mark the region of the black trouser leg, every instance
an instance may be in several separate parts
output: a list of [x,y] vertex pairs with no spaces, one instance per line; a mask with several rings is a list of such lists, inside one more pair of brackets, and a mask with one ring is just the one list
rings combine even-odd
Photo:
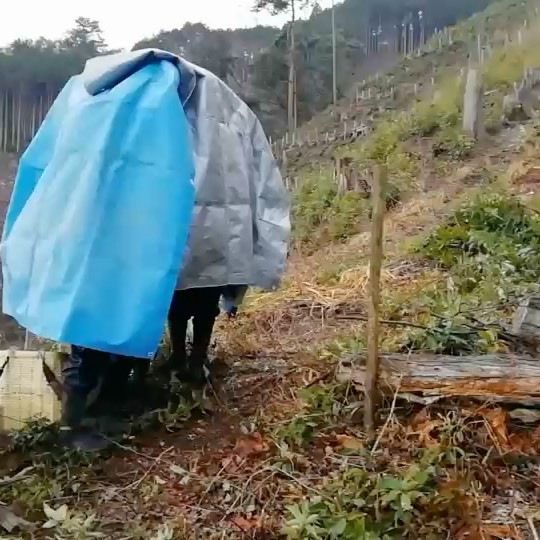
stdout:
[[94,350],[75,346],[72,346],[72,350],[67,364],[63,369],[63,374],[65,393],[63,407],[62,421],[64,425],[72,428],[76,428],[80,427],[86,411],[86,405],[89,394],[98,384],[101,373],[105,370],[109,363],[109,354]]
[[189,312],[186,291],[175,291],[169,310],[168,317],[169,328],[172,350],[172,355],[169,361],[170,368],[175,371],[187,371],[186,339],[188,322],[191,316]]
[[135,388],[138,389],[144,388],[146,381],[150,368],[150,361],[143,359],[137,358],[133,360],[132,364],[133,368],[133,380]]
[[133,379],[139,390],[143,388],[150,362],[145,359],[136,358],[118,355],[111,355],[111,361],[105,373],[101,395],[100,397],[112,402],[122,402],[127,396],[130,375],[133,371]]
[[219,304],[222,288],[208,288],[204,289],[194,290],[196,298],[193,303],[194,307],[193,312],[193,343],[192,356],[194,361],[204,361],[207,356],[216,319],[220,313]]
[[[204,382],[205,378],[203,367],[208,351],[216,318],[219,314],[219,302],[222,292],[222,288],[204,288],[176,291],[169,312],[169,322],[173,352],[172,365],[178,371],[183,371],[185,378],[198,382]],[[191,358],[188,363],[186,357],[186,345],[187,323],[193,316],[193,345]]]

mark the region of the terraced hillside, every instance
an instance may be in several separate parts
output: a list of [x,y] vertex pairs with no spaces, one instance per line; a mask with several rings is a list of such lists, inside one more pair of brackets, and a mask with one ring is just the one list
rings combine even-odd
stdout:
[[[3,454],[4,475],[26,469],[23,480],[0,486],[5,513],[30,537],[91,538],[220,539],[265,538],[358,540],[418,539],[537,539],[540,517],[540,426],[538,380],[537,352],[516,338],[510,324],[520,299],[540,288],[540,124],[537,118],[504,123],[502,119],[502,98],[521,80],[525,67],[540,67],[540,36],[536,2],[501,1],[454,30],[436,50],[405,61],[400,69],[369,83],[372,93],[389,94],[393,85],[394,98],[346,102],[301,129],[302,145],[287,149],[287,176],[294,179],[294,247],[286,280],[280,292],[251,294],[237,319],[220,322],[219,353],[230,369],[203,398],[184,400],[152,417],[140,434],[146,415],[133,420],[133,436],[120,441],[112,454],[89,460],[50,449],[56,427],[37,423],[18,433]],[[367,288],[370,212],[370,170],[379,163],[387,166],[391,185],[385,227],[381,310],[383,359],[400,367],[382,378],[384,398],[376,440],[368,439],[362,429],[363,381],[344,377],[343,366],[352,359],[361,367],[366,349]],[[486,132],[477,141],[462,132],[463,71],[476,51],[478,30],[486,38],[482,65]],[[408,369],[412,364],[442,380],[456,365],[477,367],[478,379],[465,376],[435,390],[416,384]],[[317,129],[319,134],[353,121],[369,124],[370,132],[336,141],[306,137]],[[333,165],[342,158],[367,188],[339,193]],[[529,378],[519,375],[524,364],[530,368]],[[502,377],[497,362],[508,366]]]

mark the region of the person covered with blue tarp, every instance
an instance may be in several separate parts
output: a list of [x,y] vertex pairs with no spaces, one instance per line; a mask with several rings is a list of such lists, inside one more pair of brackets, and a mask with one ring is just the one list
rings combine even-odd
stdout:
[[[79,430],[88,394],[103,366],[103,354],[146,362],[155,355],[167,317],[173,350],[169,366],[182,377],[200,380],[221,296],[232,316],[248,287],[274,290],[284,272],[290,231],[289,198],[260,123],[245,103],[215,75],[177,56],[160,50],[142,50],[98,57],[88,61],[82,74],[72,79],[60,94],[33,141],[22,157],[2,239],[3,289],[4,311],[36,335],[72,344],[72,355],[65,372],[64,425]],[[188,358],[185,346],[187,323],[192,316],[194,325],[193,348]]]

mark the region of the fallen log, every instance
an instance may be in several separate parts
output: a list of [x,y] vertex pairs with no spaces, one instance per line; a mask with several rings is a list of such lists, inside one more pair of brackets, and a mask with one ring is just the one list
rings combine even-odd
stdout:
[[[428,404],[443,398],[465,397],[486,402],[490,401],[520,404],[528,406],[540,406],[540,361],[529,356],[497,354],[463,357],[440,355],[381,355],[379,386],[383,393],[393,395],[397,392],[399,396],[410,401]],[[340,361],[337,371],[337,379],[341,382],[350,382],[364,388],[366,375],[365,358],[359,357],[347,357]]]

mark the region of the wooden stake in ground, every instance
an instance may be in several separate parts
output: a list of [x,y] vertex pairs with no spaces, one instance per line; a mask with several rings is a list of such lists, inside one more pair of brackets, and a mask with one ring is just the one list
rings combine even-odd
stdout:
[[463,109],[463,129],[466,134],[476,139],[482,136],[483,132],[483,122],[482,113],[483,109],[482,102],[484,93],[482,87],[481,73],[479,69],[474,68],[469,70],[467,75]]
[[369,280],[369,291],[370,295],[368,316],[367,355],[365,389],[364,426],[368,437],[372,438],[375,434],[375,420],[378,402],[379,346],[379,315],[380,293],[380,282],[383,254],[383,232],[384,216],[386,208],[386,195],[387,173],[386,167],[380,165],[375,168],[372,196],[373,211],[372,215],[371,246]]

